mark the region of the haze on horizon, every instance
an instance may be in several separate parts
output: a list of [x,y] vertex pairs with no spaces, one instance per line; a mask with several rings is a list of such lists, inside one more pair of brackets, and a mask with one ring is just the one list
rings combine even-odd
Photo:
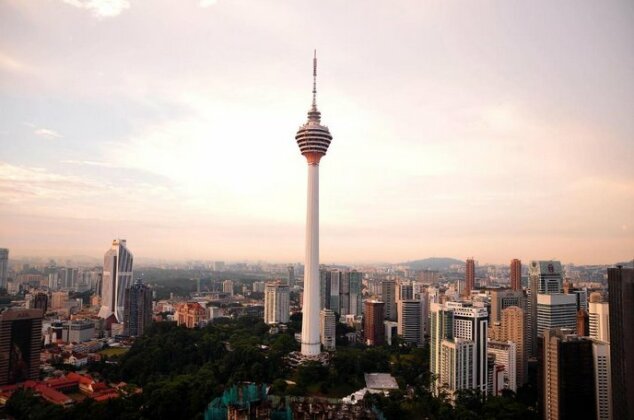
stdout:
[[634,246],[634,4],[626,1],[493,1],[364,1],[182,0],[6,0],[0,4],[0,245],[11,249],[11,256],[103,255],[113,238],[125,238],[136,258],[303,261],[306,194],[306,165],[293,138],[310,105],[312,50],[316,47],[319,59],[318,106],[335,139],[321,165],[321,262],[405,261],[431,256],[475,257],[478,261],[505,263],[512,259],[554,258],[577,263],[610,263],[631,259]]

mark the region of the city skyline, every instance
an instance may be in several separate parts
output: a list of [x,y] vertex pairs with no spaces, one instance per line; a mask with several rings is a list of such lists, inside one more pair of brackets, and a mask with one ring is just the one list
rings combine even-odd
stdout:
[[[554,258],[577,263],[611,264],[631,260],[634,247],[634,174],[631,167],[634,49],[633,10],[624,1],[595,7],[592,2],[579,2],[572,11],[564,3],[478,5],[450,2],[444,4],[404,2],[396,7],[377,2],[370,8],[359,2],[282,5],[267,1],[245,4],[234,0],[169,2],[68,0],[47,2],[9,1],[0,4],[0,147],[0,247],[10,248],[10,256],[100,255],[111,238],[123,237],[134,243],[135,255],[148,258],[303,261],[305,185],[292,136],[304,115],[312,49],[320,50],[320,83],[329,87],[319,98],[337,139],[322,176],[321,255],[322,262],[402,262],[436,255],[506,264],[514,257],[524,261]],[[328,23],[328,30],[310,23],[316,18]]]

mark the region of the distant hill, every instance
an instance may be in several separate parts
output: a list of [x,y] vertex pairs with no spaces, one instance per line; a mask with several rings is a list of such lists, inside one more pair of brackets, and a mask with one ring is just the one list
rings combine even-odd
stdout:
[[412,269],[419,270],[423,269],[438,270],[444,270],[448,269],[451,265],[460,264],[465,264],[464,261],[452,258],[440,257],[433,257],[424,259],[406,262],[401,264],[408,266]]

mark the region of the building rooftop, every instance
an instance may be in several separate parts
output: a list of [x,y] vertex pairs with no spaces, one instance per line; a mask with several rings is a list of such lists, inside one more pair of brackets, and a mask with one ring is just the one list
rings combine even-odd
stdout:
[[387,373],[365,373],[364,376],[367,388],[372,389],[379,389],[383,390],[388,389],[399,389],[398,385],[394,377]]

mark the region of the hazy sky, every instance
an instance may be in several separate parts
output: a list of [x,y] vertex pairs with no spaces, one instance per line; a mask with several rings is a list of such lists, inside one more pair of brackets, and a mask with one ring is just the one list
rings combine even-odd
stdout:
[[254,0],[0,0],[0,247],[9,247],[12,255],[103,255],[113,237],[125,238],[136,257],[303,261],[306,188],[306,164],[293,138],[310,105],[312,49],[319,50],[318,105],[335,139],[321,165],[321,262],[401,261],[431,256],[474,257],[481,262],[503,263],[515,257],[525,259],[553,258],[580,263],[609,263],[634,257],[634,3],[630,1],[379,1],[357,0],[284,1]]

